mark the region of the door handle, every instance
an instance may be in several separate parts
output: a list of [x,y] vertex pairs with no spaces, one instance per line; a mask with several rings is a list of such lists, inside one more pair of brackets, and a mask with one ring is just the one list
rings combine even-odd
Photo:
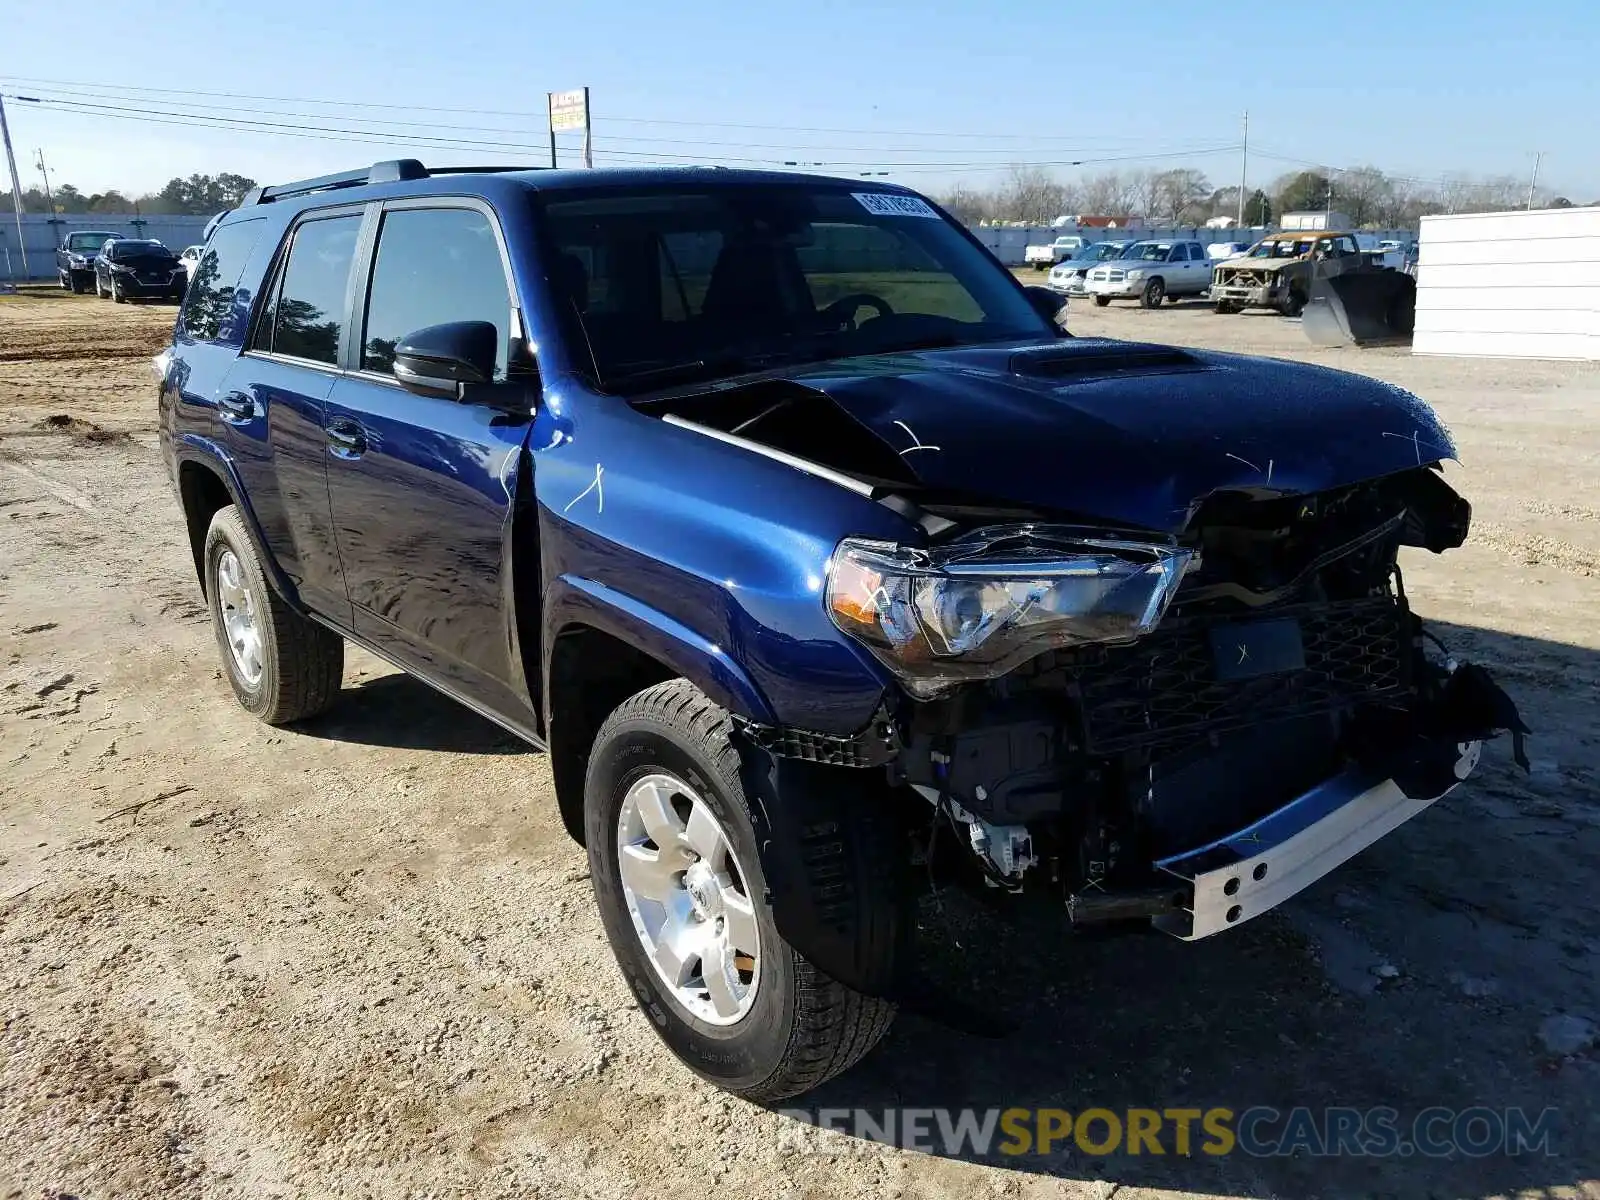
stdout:
[[219,412],[223,419],[231,423],[245,423],[254,419],[257,414],[256,402],[250,394],[236,391],[224,394],[218,401]]
[[327,433],[330,450],[336,457],[347,459],[359,458],[368,448],[368,441],[360,427],[350,422],[341,422],[328,426]]

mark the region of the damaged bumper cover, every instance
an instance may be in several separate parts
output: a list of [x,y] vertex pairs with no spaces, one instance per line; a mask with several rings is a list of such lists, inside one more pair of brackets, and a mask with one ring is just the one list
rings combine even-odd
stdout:
[[1232,302],[1252,306],[1272,306],[1286,299],[1289,293],[1288,283],[1232,283],[1213,283],[1210,290],[1210,298],[1214,301]]
[[1340,773],[1251,825],[1202,847],[1155,863],[1158,869],[1187,883],[1189,892],[1179,910],[1153,918],[1155,927],[1184,940],[1197,940],[1230,929],[1278,906],[1449,793],[1477,767],[1482,745],[1477,740],[1456,744],[1448,779],[1434,772],[1380,779],[1356,767]]

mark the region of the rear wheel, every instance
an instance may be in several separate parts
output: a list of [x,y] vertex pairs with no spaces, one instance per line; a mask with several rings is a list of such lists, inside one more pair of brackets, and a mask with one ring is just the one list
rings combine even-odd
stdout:
[[[861,994],[823,973],[783,939],[776,927],[757,841],[756,816],[782,804],[795,813],[800,829],[819,825],[809,807],[832,801],[786,788],[780,797],[765,781],[743,775],[729,715],[689,682],[679,679],[649,687],[623,703],[603,722],[592,748],[584,793],[586,841],[595,896],[614,955],[638,1003],[668,1047],[693,1071],[717,1085],[756,1101],[775,1101],[807,1091],[856,1064],[887,1031],[895,1012],[893,1002]],[[855,920],[880,922],[896,900],[887,870],[852,890]],[[842,830],[838,837],[872,839],[871,814],[861,814],[862,827]]]
[[1159,307],[1166,295],[1164,281],[1155,277],[1147,282],[1140,297],[1141,306],[1147,309],[1151,309]]
[[338,696],[342,679],[344,639],[294,610],[268,585],[264,570],[236,506],[228,505],[216,512],[208,530],[203,558],[207,599],[226,674],[237,698],[244,709],[269,724],[283,724],[312,717],[326,711]]

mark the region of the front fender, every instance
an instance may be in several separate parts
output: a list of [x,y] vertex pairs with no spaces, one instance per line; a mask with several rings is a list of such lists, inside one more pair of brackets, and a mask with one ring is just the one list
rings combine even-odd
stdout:
[[724,648],[670,616],[619,589],[578,575],[563,574],[552,581],[545,594],[543,610],[546,688],[548,696],[549,651],[564,628],[574,625],[589,626],[618,638],[663,663],[694,684],[728,712],[764,724],[778,724],[768,700]]

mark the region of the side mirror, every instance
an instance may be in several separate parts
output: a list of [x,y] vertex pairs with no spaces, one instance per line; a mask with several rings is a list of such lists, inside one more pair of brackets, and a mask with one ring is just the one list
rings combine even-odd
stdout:
[[1056,329],[1058,336],[1071,336],[1066,332],[1065,323],[1069,300],[1050,289],[1039,285],[1025,285],[1023,290],[1034,310]]
[[493,323],[482,321],[462,321],[430,326],[415,331],[401,339],[394,348],[393,369],[396,379],[408,390],[421,394],[456,398],[461,384],[489,383],[492,379],[501,336]]

